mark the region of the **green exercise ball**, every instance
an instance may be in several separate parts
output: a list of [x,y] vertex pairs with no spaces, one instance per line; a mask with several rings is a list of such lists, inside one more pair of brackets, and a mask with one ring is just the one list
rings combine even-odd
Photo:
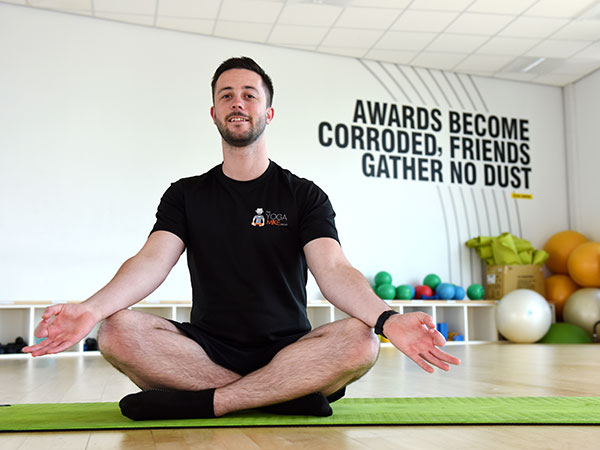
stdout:
[[376,274],[374,279],[376,286],[379,286],[385,284],[391,284],[392,282],[392,277],[389,273],[384,271],[381,271]]
[[389,283],[386,283],[382,284],[377,287],[376,294],[382,299],[387,300],[391,300],[395,298],[396,292],[396,288],[390,284]]
[[396,287],[396,294],[395,298],[397,299],[404,300],[409,300],[413,299],[415,294],[415,290],[412,286],[408,285],[401,285]]
[[432,273],[433,274],[429,274],[424,278],[423,283],[423,285],[429,286],[435,293],[438,285],[440,285],[441,281],[440,277],[436,274]]
[[564,323],[555,323],[551,325],[549,330],[539,342],[541,343],[556,344],[578,344],[591,343],[592,339],[585,330],[580,327],[570,323]]
[[470,285],[467,290],[467,295],[469,299],[474,300],[478,300],[483,299],[485,295],[485,291],[484,287],[480,284],[475,283]]

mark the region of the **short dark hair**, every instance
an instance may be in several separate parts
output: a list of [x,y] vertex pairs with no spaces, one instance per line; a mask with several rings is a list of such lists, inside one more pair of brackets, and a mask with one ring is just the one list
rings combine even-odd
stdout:
[[244,69],[252,71],[261,76],[263,83],[263,85],[267,93],[267,106],[271,107],[274,92],[273,85],[270,77],[254,60],[248,57],[233,57],[221,63],[221,64],[214,73],[211,84],[213,100],[214,100],[215,88],[218,78],[226,71],[233,69]]

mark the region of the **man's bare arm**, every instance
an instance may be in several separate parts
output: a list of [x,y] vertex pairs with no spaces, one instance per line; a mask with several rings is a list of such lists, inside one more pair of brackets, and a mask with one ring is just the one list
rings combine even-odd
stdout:
[[[368,326],[374,327],[378,318],[383,312],[392,309],[384,301],[377,297],[363,275],[350,264],[344,255],[338,242],[330,238],[320,238],[307,243],[304,249],[308,265],[324,296],[335,306],[351,316],[361,320]],[[384,333],[393,345],[419,365],[424,370],[430,373],[434,370],[429,364],[444,370],[449,370],[449,364],[460,364],[459,359],[438,349],[445,344],[445,339],[435,328],[435,324],[430,315],[420,312],[405,314],[397,314],[389,317],[384,326]]]
[[23,351],[36,356],[62,352],[87,336],[98,322],[120,310],[125,309],[146,297],[160,286],[178,260],[186,247],[179,237],[165,230],[152,233],[141,250],[123,264],[110,282],[94,295],[82,303],[60,304],[47,307],[35,332],[35,337],[47,338],[38,344],[23,348]]

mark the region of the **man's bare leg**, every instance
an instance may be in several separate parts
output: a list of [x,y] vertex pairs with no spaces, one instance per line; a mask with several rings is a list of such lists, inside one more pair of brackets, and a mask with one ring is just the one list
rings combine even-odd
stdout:
[[118,312],[102,323],[98,337],[99,347],[105,359],[131,379],[139,387],[144,390],[153,389],[166,389],[195,391],[223,386],[239,379],[240,375],[218,365],[210,359],[200,345],[186,336],[174,325],[165,319],[149,314],[127,310]]
[[274,404],[301,397],[314,392],[319,392],[326,396],[333,393],[364,375],[376,361],[380,343],[370,328],[357,319],[346,319],[325,325],[314,330],[296,342],[282,349],[268,365],[216,390],[214,400],[214,412],[217,417],[234,411]]
[[238,375],[217,365],[209,359],[199,345],[181,334],[174,325],[163,319],[145,314],[129,311],[121,311],[110,318],[103,325],[99,335],[100,347],[107,359],[143,389],[173,389],[187,392],[180,398],[187,403],[192,401],[193,393],[187,391],[200,391],[212,388],[219,388],[214,393],[214,414],[218,416],[238,410],[277,404],[318,392],[327,396],[360,377],[374,364],[378,350],[378,342],[371,329],[356,319],[348,319],[329,324],[312,331],[297,342],[280,351],[268,365],[242,378]]

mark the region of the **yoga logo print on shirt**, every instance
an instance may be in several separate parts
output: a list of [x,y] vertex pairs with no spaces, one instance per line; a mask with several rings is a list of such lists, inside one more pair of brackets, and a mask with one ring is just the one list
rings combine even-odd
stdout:
[[288,221],[286,213],[277,213],[266,210],[266,211],[262,208],[258,208],[255,210],[256,214],[253,218],[251,225],[254,226],[262,227],[266,225],[271,226],[284,227],[288,226]]
[[254,211],[258,214],[254,216],[254,217],[252,221],[252,226],[257,226],[261,227],[265,225],[265,219],[263,215],[262,216],[263,210],[262,208],[258,208]]

